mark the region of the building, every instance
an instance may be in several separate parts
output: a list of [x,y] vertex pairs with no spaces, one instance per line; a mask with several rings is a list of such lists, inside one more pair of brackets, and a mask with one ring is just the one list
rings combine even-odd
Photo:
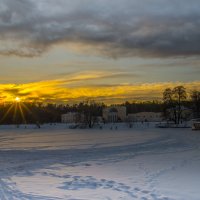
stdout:
[[127,117],[127,121],[132,122],[161,122],[163,119],[163,115],[162,113],[150,112],[138,112],[140,113],[128,114]]
[[107,107],[103,109],[103,118],[105,122],[109,122],[113,123],[118,122],[122,122],[126,121],[126,107],[122,106],[109,106],[111,107]]
[[200,130],[200,119],[193,119],[192,122],[192,130]]
[[71,112],[61,115],[61,122],[64,123],[77,123],[82,122],[84,117],[80,113],[74,112]]

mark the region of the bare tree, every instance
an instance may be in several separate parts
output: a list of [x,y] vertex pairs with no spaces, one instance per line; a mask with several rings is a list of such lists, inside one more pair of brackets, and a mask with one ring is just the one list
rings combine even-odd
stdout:
[[84,117],[84,124],[90,128],[92,128],[98,120],[97,121],[99,113],[101,112],[102,106],[91,100],[88,101],[86,101],[80,104],[81,105],[79,109],[83,113]]
[[172,92],[171,88],[169,88],[165,89],[165,91],[163,93],[163,100],[165,103],[172,104],[173,102],[173,90]]
[[178,86],[172,89],[170,88],[165,89],[165,91],[163,93],[163,99],[165,106],[165,116],[167,112],[166,110],[170,109],[173,114],[173,118],[172,120],[176,123],[174,124],[178,124],[180,123],[183,110],[183,104],[182,106],[183,101],[187,99],[187,95],[186,90],[183,86]]
[[182,108],[182,102],[187,99],[187,95],[186,90],[183,86],[178,86],[173,89],[173,94],[176,105],[177,115],[177,123],[179,124],[180,122],[183,109]]
[[[164,109],[164,116],[167,118],[171,119],[171,112],[173,115],[172,119],[175,123],[176,125],[177,121],[177,114],[175,104],[175,102],[173,98],[173,90],[171,88],[167,88],[163,93]],[[169,111],[170,109],[170,113]]]

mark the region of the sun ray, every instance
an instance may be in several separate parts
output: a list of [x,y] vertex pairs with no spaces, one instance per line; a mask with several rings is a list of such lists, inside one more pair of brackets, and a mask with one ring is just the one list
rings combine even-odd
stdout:
[[16,102],[20,102],[21,100],[21,98],[17,97],[15,99]]
[[1,120],[2,123],[3,121],[8,115],[14,106],[14,104],[12,104],[9,108],[4,115]]
[[21,106],[25,109],[31,114],[32,114],[32,111],[23,103],[21,103]]
[[20,103],[19,105],[18,103],[19,110],[21,114],[21,116],[23,120],[23,121],[26,125],[26,121],[25,116],[23,110]]
[[36,115],[23,103],[21,103],[21,105],[27,112],[33,116],[33,118],[35,121],[36,123],[38,121]]
[[16,122],[17,108],[17,104],[15,102],[14,107],[14,111],[13,118],[13,122]]

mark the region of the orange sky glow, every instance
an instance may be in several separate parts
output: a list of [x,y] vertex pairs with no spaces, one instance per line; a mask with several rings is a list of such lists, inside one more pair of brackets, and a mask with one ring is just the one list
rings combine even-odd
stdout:
[[74,82],[79,82],[78,86],[73,86],[66,80],[53,80],[22,84],[0,84],[1,103],[12,102],[16,100],[16,98],[21,100],[19,101],[30,102],[57,103],[77,103],[85,100],[90,99],[94,100],[98,102],[103,102],[107,104],[117,103],[121,103],[125,101],[133,101],[162,100],[162,93],[165,88],[178,86],[179,85],[184,85],[189,93],[193,90],[200,88],[200,82],[189,82],[185,83],[179,82],[174,83],[170,82],[163,83],[139,84],[134,85],[130,84],[112,85],[86,85],[81,86],[83,83],[85,78],[88,79],[88,75],[87,77],[82,77],[81,81],[77,80]]

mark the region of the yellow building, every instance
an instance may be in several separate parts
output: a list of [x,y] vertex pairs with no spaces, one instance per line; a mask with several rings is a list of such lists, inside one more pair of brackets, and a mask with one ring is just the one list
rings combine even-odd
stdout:
[[83,121],[83,115],[79,114],[81,113],[73,112],[68,112],[68,113],[61,115],[61,122],[64,123],[78,123]]
[[111,107],[107,107],[103,109],[103,118],[105,121],[106,122],[112,122],[110,123],[118,122],[122,122],[126,121],[126,107],[122,106],[109,106]]
[[140,113],[128,114],[127,119],[130,122],[146,122],[144,121],[149,122],[161,122],[163,118],[163,117],[162,113],[150,112],[138,112]]

